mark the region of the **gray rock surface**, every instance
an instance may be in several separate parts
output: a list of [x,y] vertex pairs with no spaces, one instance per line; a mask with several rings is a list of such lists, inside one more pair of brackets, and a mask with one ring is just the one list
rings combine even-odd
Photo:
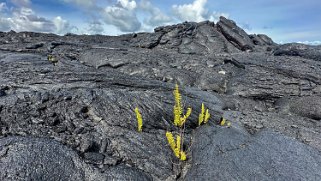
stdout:
[[52,180],[94,180],[98,178],[94,170],[84,163],[75,152],[58,142],[47,139],[24,137],[11,137],[13,136],[0,139],[0,170],[1,168],[0,177],[1,180]]
[[220,17],[220,21],[217,24],[218,29],[226,38],[228,40],[232,43],[238,48],[244,51],[247,50],[251,50],[255,47],[254,46],[253,42],[245,31],[237,26],[235,22],[231,20],[229,20],[224,17]]
[[277,56],[287,55],[288,56],[296,56],[303,57],[308,59],[312,59],[317,61],[321,61],[321,46],[312,46],[296,43],[289,43],[280,46],[274,51],[274,55]]
[[[266,130],[254,135],[250,135],[239,130],[235,129],[225,129],[214,127],[205,126],[196,130],[192,150],[192,165],[184,180],[212,180],[212,179],[219,180],[321,180],[321,156],[319,151],[296,141],[294,139]],[[233,137],[235,139],[227,139]],[[305,168],[311,168],[308,170]]]
[[[156,28],[154,33],[142,33],[113,36],[92,35],[94,36],[68,34],[64,36],[27,32],[0,32],[0,175],[2,180],[82,180],[196,180],[212,178],[222,180],[311,180],[320,178],[321,125],[320,118],[321,76],[320,47],[297,44],[292,49],[290,45],[278,45],[265,35],[248,35],[232,21],[222,17],[217,24],[207,21],[199,23],[187,22],[175,25]],[[165,135],[166,130],[179,131],[172,125],[174,100],[172,92],[176,83],[180,85],[184,107],[192,107],[192,114],[186,124],[184,147],[187,153],[187,161],[179,162],[175,157],[169,147]],[[198,127],[197,122],[202,102],[208,109],[212,116],[209,124]],[[138,106],[143,116],[143,133],[137,132],[137,124],[134,110]],[[231,128],[217,126],[218,120],[223,116],[232,122]]]

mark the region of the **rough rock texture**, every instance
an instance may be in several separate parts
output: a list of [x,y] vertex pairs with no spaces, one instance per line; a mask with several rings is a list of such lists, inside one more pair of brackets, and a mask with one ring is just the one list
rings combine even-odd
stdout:
[[[195,137],[195,142],[193,145],[192,166],[184,179],[189,180],[211,180],[215,177],[215,180],[321,180],[321,157],[320,152],[296,141],[292,138],[285,137],[279,134],[266,130],[254,135],[249,134],[236,129],[225,129],[214,127],[205,126],[196,130]],[[310,167],[310,171],[305,169]],[[226,139],[233,137],[235,139]]]
[[254,43],[247,34],[244,30],[236,26],[236,24],[234,21],[226,19],[225,17],[220,17],[220,21],[217,24],[217,26],[219,30],[226,38],[228,40],[232,43],[238,48],[245,51],[246,50],[252,50],[254,46]]
[[279,46],[274,52],[274,55],[277,56],[287,55],[290,56],[296,56],[303,57],[308,59],[312,59],[317,61],[321,61],[321,46],[311,46],[302,44],[294,43],[289,43],[291,44],[287,44]]
[[94,170],[89,167],[84,162],[80,160],[78,156],[75,152],[55,141],[45,139],[25,137],[9,137],[0,139],[0,153],[1,159],[0,170],[1,168],[0,177],[1,180],[94,180],[96,176]]
[[[0,32],[0,180],[177,180],[207,180],[211,178],[218,180],[320,180],[321,122],[320,123],[321,76],[320,47],[297,44],[278,45],[265,35],[248,35],[232,21],[222,17],[217,24],[207,21],[199,23],[187,22],[175,25],[156,28],[154,33],[129,34],[116,37],[99,35],[91,36],[69,34],[62,36],[29,32]],[[172,124],[174,99],[172,93],[175,83],[179,83],[184,105],[192,107],[192,114],[186,124],[184,147],[187,153],[188,160],[182,163],[177,160],[168,146],[165,134],[167,130],[178,131]],[[208,108],[212,116],[209,124],[198,127],[197,122],[202,102]],[[142,133],[137,132],[137,123],[134,108],[139,106],[144,122]],[[232,122],[231,128],[218,126],[217,121],[223,116]]]

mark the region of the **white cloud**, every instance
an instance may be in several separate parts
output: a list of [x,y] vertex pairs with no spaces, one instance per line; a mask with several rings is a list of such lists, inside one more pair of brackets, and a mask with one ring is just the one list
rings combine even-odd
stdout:
[[15,30],[16,31],[26,31],[45,32],[50,32],[54,27],[54,25],[48,20],[42,17],[37,16],[32,9],[31,9],[23,7],[21,9],[14,11],[12,17],[7,19],[9,20],[11,25],[11,29]]
[[121,0],[117,0],[117,4],[113,6],[110,6],[106,7],[102,13],[104,22],[107,24],[110,24],[116,26],[120,31],[125,32],[133,32],[139,30],[141,26],[141,24],[137,18],[135,11],[136,7],[136,3],[135,1]]
[[173,23],[173,19],[165,14],[158,8],[152,5],[150,1],[148,0],[142,0],[140,3],[140,9],[149,13],[151,15],[145,19],[144,22],[146,25],[151,27],[152,28],[156,26],[167,25],[165,24]]
[[212,21],[216,22],[215,23],[219,21],[219,17],[222,16],[226,17],[224,18],[229,18],[229,14],[227,13],[217,12],[213,12],[208,18],[208,20]]
[[4,15],[0,13],[1,17],[0,18],[0,31],[5,31],[14,30],[18,32],[24,31],[43,32],[62,34],[69,32],[73,29],[66,20],[62,19],[60,16],[56,17],[52,20],[49,20],[43,17],[38,16],[32,9],[25,7],[20,7],[22,8],[12,10],[11,14],[7,17],[3,16]]
[[192,4],[174,5],[172,6],[174,14],[181,20],[184,21],[197,21],[195,22],[203,21],[205,20],[204,16],[208,13],[206,9],[205,10],[205,5],[207,1],[208,0],[195,0]]
[[54,33],[59,34],[65,34],[72,31],[73,28],[76,28],[71,26],[70,25],[68,21],[63,19],[59,16],[56,17],[52,20],[54,21],[52,21],[55,26],[55,28]]
[[[113,4],[103,8],[97,4],[99,2],[96,0],[61,0],[61,1],[79,6],[80,6],[82,10],[86,12],[88,18],[93,22],[103,22],[106,24],[103,26],[110,25],[114,26],[121,32],[150,31],[152,31],[155,27],[159,26],[172,24],[181,21],[197,21],[197,22],[206,20],[217,21],[221,15],[228,15],[216,12],[209,12],[206,8],[207,0],[194,0],[194,2],[190,4],[176,5],[172,5],[173,14],[170,15],[164,13],[157,7],[152,4],[150,0],[140,0],[140,3],[138,5],[136,0],[108,0],[109,3],[116,2]],[[104,32],[102,24],[95,24],[90,23],[85,29],[82,29],[87,33],[91,33],[95,34]],[[140,15],[140,20],[138,19],[137,15]],[[89,7],[92,10],[88,11]]]
[[100,22],[96,21],[94,22],[92,22],[90,23],[88,28],[87,29],[88,34],[103,34],[104,30],[103,26]]
[[301,43],[311,45],[321,45],[321,41],[300,41],[297,43]]
[[135,9],[137,6],[136,2],[133,0],[134,1],[122,0],[118,0],[118,2],[121,6],[122,7],[131,11]]
[[220,15],[221,16],[227,16],[229,15],[225,13],[213,12],[209,12],[209,10],[205,8],[207,1],[208,0],[195,0],[192,4],[174,5],[172,7],[173,13],[179,20],[184,21],[193,21],[198,22],[206,20],[215,21],[215,22],[218,21]]

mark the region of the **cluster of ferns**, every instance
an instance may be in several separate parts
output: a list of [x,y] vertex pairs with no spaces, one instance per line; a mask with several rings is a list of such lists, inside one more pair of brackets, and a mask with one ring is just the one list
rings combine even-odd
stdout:
[[[186,154],[184,150],[183,149],[183,140],[184,136],[185,124],[188,118],[191,114],[193,109],[189,106],[185,112],[184,109],[182,105],[181,94],[180,94],[178,85],[176,84],[173,92],[175,100],[175,104],[173,108],[174,119],[173,123],[178,129],[178,131],[174,133],[167,130],[165,135],[167,139],[168,143],[174,154],[178,159],[183,161],[187,159]],[[201,113],[199,114],[198,125],[205,124],[209,121],[210,116],[211,116],[208,109],[205,109],[205,107],[204,103],[202,103],[201,108]],[[137,128],[138,132],[142,132],[143,124],[142,116],[138,108],[136,106],[135,110],[137,122]],[[221,118],[220,125],[222,126],[226,125],[230,128],[230,122],[225,120],[224,118]]]

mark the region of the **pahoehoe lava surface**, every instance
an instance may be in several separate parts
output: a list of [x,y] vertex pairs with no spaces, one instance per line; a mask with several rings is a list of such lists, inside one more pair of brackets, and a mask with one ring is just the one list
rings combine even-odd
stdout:
[[[197,23],[189,22],[156,28],[154,33],[142,33],[113,36],[91,35],[93,36],[67,34],[63,36],[30,32],[0,32],[0,180],[182,180],[321,180],[321,47],[298,44],[279,45],[266,35],[249,35],[231,20],[221,17],[217,24],[208,21]],[[180,164],[168,146],[165,135],[166,130],[174,130],[172,124],[174,99],[172,93],[175,83],[180,85],[184,105],[192,107],[193,111],[186,125],[185,147],[188,159]],[[208,125],[197,126],[201,103],[205,104],[212,116]],[[139,107],[143,116],[144,124],[142,133],[137,132],[137,125],[134,108]],[[217,120],[223,116],[233,123],[230,128],[217,125]]]

